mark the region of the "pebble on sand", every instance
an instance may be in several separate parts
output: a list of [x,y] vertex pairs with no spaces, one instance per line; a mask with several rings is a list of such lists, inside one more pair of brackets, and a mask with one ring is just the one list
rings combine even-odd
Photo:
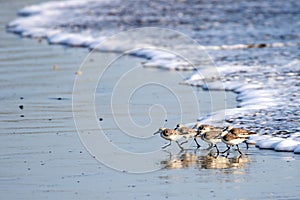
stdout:
[[82,71],[80,70],[78,70],[75,74],[79,76],[82,75]]
[[59,69],[58,65],[56,64],[53,65],[53,70],[56,71]]

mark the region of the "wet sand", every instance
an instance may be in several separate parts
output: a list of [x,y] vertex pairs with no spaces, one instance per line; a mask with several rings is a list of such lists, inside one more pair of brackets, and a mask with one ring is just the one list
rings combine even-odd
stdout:
[[[88,53],[86,49],[51,46],[44,41],[40,43],[34,39],[22,39],[15,35],[6,33],[4,25],[15,18],[15,12],[27,3],[32,4],[40,1],[29,0],[17,3],[1,3],[1,15],[6,17],[1,18],[1,63],[0,73],[1,81],[0,150],[0,199],[7,199],[76,199],[206,199],[299,199],[300,175],[299,171],[300,163],[300,157],[292,153],[276,152],[267,150],[263,151],[251,146],[249,150],[241,149],[246,155],[239,157],[235,152],[231,153],[229,158],[221,157],[213,158],[204,150],[179,152],[174,144],[175,150],[170,154],[165,151],[157,164],[163,169],[149,173],[133,174],[117,171],[106,166],[99,162],[90,155],[80,140],[73,121],[72,104],[72,95],[75,73]],[[157,149],[165,143],[160,137],[154,137],[149,141],[142,142],[127,140],[117,129],[113,129],[112,114],[103,115],[99,88],[96,99],[97,116],[103,117],[102,125],[109,130],[107,134],[114,143],[126,149],[135,151],[142,147],[146,150],[151,149]],[[175,111],[169,118],[166,125],[171,127],[178,119]],[[127,58],[127,64],[135,66],[142,60],[138,58]],[[227,99],[228,107],[236,105],[233,94],[228,94]],[[148,117],[134,110],[137,122],[143,121]],[[171,72],[156,70],[144,72],[163,75]],[[199,116],[192,116],[185,121],[190,122]],[[201,90],[197,92],[200,97],[206,96]],[[209,105],[209,100],[202,101],[205,105]],[[204,110],[201,114],[206,114],[210,109]],[[226,149],[221,144],[220,149]]]

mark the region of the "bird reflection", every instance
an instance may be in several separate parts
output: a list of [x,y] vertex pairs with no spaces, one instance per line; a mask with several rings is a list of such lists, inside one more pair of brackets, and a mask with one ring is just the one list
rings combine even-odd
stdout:
[[245,167],[250,160],[249,159],[246,155],[239,155],[232,157],[220,156],[216,156],[210,152],[205,152],[199,155],[197,151],[184,151],[174,155],[172,155],[169,151],[169,158],[160,162],[164,169],[179,169],[188,168],[211,169],[222,169],[237,168],[241,168]]
[[169,158],[169,159],[162,161],[161,162],[164,168],[169,169],[175,169],[188,168],[196,164],[198,159],[198,156],[195,154],[187,152],[182,152],[174,156],[170,153]]
[[239,155],[234,157],[230,157],[230,158],[222,156],[215,157],[210,155],[206,155],[208,156],[202,156],[199,160],[198,165],[200,169],[219,169],[238,168],[243,168],[249,162],[249,158],[246,156]]

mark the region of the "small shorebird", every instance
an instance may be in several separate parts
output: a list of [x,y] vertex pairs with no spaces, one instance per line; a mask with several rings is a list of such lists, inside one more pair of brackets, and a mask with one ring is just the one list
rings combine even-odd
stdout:
[[230,148],[230,146],[236,146],[239,153],[242,154],[240,150],[238,145],[244,142],[246,143],[248,150],[248,145],[246,141],[250,136],[255,134],[257,133],[250,132],[246,130],[238,128],[233,128],[232,126],[228,126],[222,131],[221,138],[222,142],[224,142],[227,146],[227,148],[223,153],[227,152]]
[[215,147],[217,151],[217,154],[219,154],[219,150],[216,144],[220,142],[221,142],[221,137],[222,129],[219,127],[215,127],[210,125],[204,124],[200,125],[198,125],[197,134],[195,137],[201,137],[201,139],[209,144],[209,148],[208,149]]
[[169,144],[166,145],[162,147],[163,149],[169,146],[170,146],[172,141],[175,141],[181,150],[183,150],[183,147],[179,144],[178,140],[182,138],[184,136],[182,135],[176,130],[165,128],[159,128],[159,130],[158,131],[154,133],[154,135],[160,133],[160,136],[165,139],[169,141]]
[[182,141],[181,145],[187,142],[188,142],[189,137],[190,138],[194,138],[195,143],[196,141],[197,147],[198,149],[200,146],[200,145],[196,139],[195,137],[197,133],[197,131],[193,128],[189,128],[181,124],[177,124],[174,130],[176,130],[180,132],[182,136],[187,140],[183,142]]

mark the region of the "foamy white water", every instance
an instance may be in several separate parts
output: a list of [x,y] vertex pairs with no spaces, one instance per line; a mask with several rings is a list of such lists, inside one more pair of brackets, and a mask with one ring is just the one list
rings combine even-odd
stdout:
[[[237,127],[242,127],[258,133],[262,136],[250,139],[253,143],[259,141],[258,148],[274,149],[278,151],[290,151],[299,152],[299,139],[300,91],[299,83],[300,79],[299,42],[300,22],[299,1],[279,1],[247,2],[231,1],[225,6],[223,1],[213,4],[209,2],[162,1],[148,2],[131,1],[124,3],[118,0],[108,1],[103,0],[99,1],[90,0],[88,1],[70,1],[45,3],[26,7],[19,11],[19,18],[8,24],[8,30],[25,37],[44,38],[51,44],[60,44],[72,46],[79,46],[94,49],[106,38],[122,31],[134,28],[153,26],[167,28],[182,32],[186,34],[199,42],[199,48],[192,52],[188,51],[185,55],[189,55],[195,65],[191,65],[182,59],[179,55],[161,50],[166,43],[159,40],[154,33],[144,33],[152,39],[152,46],[147,46],[147,40],[142,44],[138,42],[135,43],[136,37],[112,41],[106,46],[101,46],[101,51],[115,51],[122,52],[134,43],[135,49],[127,53],[136,56],[144,57],[148,59],[143,65],[148,68],[159,68],[171,70],[196,70],[193,75],[187,77],[184,83],[200,87],[206,90],[228,90],[238,93],[239,106],[235,109],[226,110],[226,117],[224,119],[224,111],[201,117],[200,122],[226,125],[230,124]],[[181,44],[169,34],[164,39],[175,51],[188,49],[189,44]],[[206,59],[197,55],[205,49],[215,61],[216,66]],[[218,70],[218,74],[213,73],[215,66]],[[273,137],[264,136],[269,135]]]

